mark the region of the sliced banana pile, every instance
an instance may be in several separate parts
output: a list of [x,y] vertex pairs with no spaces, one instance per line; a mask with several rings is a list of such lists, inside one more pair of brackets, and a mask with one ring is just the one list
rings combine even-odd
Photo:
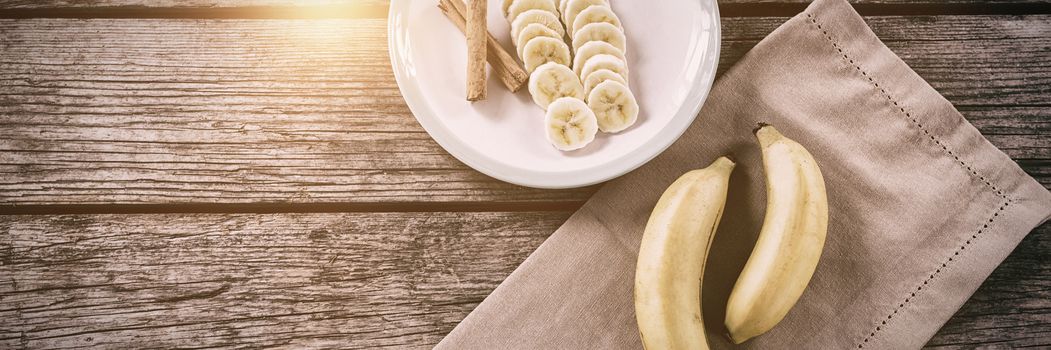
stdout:
[[547,139],[559,150],[568,151],[582,148],[594,140],[597,131],[615,133],[626,129],[636,122],[639,110],[636,100],[628,85],[628,69],[625,58],[626,40],[622,24],[606,0],[503,0],[503,12],[511,26],[511,37],[519,56],[530,75],[529,90],[535,103],[546,110],[545,125]]
[[629,86],[629,78],[627,62],[625,56],[627,50],[624,29],[620,20],[606,0],[565,0],[560,3],[563,23],[571,38],[571,42],[574,53],[573,69],[581,81],[584,88],[586,102],[596,116],[599,129],[604,132],[615,133],[627,129],[637,121],[639,106]]

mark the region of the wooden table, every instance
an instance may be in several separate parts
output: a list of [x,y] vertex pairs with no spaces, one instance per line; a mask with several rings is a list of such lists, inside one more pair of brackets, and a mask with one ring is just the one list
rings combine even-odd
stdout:
[[[0,0],[0,241],[0,348],[147,347],[263,347],[429,348],[440,340],[598,188],[556,191],[529,189],[502,183],[469,169],[440,148],[417,124],[399,94],[387,56],[386,1],[196,0]],[[1051,5],[1045,1],[859,0],[856,7],[886,44],[951,101],[990,140],[1046,186],[1051,187]],[[929,343],[932,347],[1050,346],[1051,338],[1051,224],[1036,229]],[[721,3],[723,34],[722,71],[772,30],[806,5],[798,0],[728,0]]]

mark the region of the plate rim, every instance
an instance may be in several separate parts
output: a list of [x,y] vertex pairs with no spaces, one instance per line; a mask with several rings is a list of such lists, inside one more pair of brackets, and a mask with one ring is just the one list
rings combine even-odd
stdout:
[[[415,119],[436,142],[453,157],[470,167],[486,175],[511,184],[540,189],[563,189],[584,187],[614,179],[640,167],[664,152],[681,137],[698,116],[712,89],[721,54],[721,16],[717,0],[697,0],[709,3],[714,20],[713,32],[708,47],[714,47],[712,64],[698,69],[695,83],[691,88],[682,104],[669,121],[654,137],[662,143],[636,148],[607,162],[592,167],[566,172],[530,170],[500,163],[470,147],[456,137],[450,130],[437,120],[439,116],[423,99],[419,86],[409,78],[405,60],[397,45],[399,32],[407,32],[408,20],[403,24],[396,20],[399,13],[403,13],[414,0],[391,0],[387,20],[388,50],[393,72],[400,92]],[[708,77],[702,80],[709,73]]]

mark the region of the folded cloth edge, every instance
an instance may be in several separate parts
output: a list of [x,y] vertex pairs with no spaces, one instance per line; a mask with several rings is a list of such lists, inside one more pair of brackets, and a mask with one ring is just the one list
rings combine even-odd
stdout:
[[[858,78],[868,81],[876,93],[884,97],[915,127],[918,144],[937,149],[950,158],[979,185],[987,189],[990,195],[998,197],[1001,204],[972,232],[961,232],[959,248],[944,258],[942,265],[931,267],[932,274],[917,278],[915,289],[901,292],[900,304],[889,306],[885,314],[874,316],[868,333],[857,335],[856,348],[918,348],[923,346],[1007,256],[1017,243],[1034,228],[1051,218],[1051,193],[1026,173],[1012,160],[988,141],[958,110],[881,41],[846,0],[817,0],[795,19],[807,21],[811,28],[827,39],[830,48],[842,57],[842,62],[856,71]],[[920,307],[927,312],[939,308],[941,323],[924,331],[908,330],[904,333],[913,335],[888,338],[879,337],[893,327],[888,325],[895,315],[904,314],[903,310],[920,302],[925,293],[946,296],[954,300],[924,300],[928,302],[949,303],[955,307]],[[974,252],[984,236],[997,236],[1006,239],[987,243],[998,247],[988,247],[985,251],[1003,251],[996,256],[986,256],[984,260],[968,261],[967,248]],[[971,263],[974,269],[951,269],[953,263]],[[950,283],[932,284],[935,279],[951,279]],[[891,83],[881,81],[885,77],[900,77]],[[884,57],[893,57],[889,65]]]

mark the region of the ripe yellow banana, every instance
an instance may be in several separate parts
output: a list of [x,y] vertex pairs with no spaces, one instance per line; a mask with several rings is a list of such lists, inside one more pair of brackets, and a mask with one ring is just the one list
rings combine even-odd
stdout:
[[675,181],[663,194],[657,203],[647,223],[642,239],[635,278],[635,310],[643,344],[646,349],[656,350],[671,349],[709,349],[702,318],[700,291],[704,269],[710,246],[722,214],[727,194],[729,175],[736,164],[725,157],[720,157],[707,168],[688,172]]
[[760,145],[766,175],[767,193],[766,216],[757,242],[729,297],[725,322],[733,341],[738,344],[769,330],[781,321],[798,300],[811,279],[821,254],[827,232],[828,210],[824,181],[819,168],[811,154],[799,144],[783,136],[772,126],[762,124],[756,133]]

